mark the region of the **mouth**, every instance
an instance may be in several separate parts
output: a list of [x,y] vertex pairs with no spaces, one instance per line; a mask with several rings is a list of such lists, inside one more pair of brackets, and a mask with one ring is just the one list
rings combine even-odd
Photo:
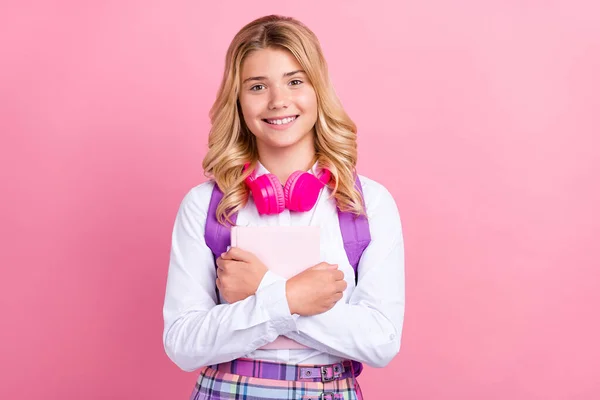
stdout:
[[299,116],[300,115],[293,115],[288,117],[273,119],[262,119],[263,122],[274,127],[282,127],[291,125]]

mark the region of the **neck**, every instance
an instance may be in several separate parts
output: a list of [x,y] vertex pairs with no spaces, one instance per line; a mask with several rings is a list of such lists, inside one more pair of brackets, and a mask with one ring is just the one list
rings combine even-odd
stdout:
[[311,139],[306,145],[298,146],[299,143],[288,148],[268,149],[258,149],[259,159],[262,164],[268,171],[276,176],[281,183],[285,183],[291,174],[296,171],[307,171],[312,167],[316,160],[316,155],[314,147],[314,143]]

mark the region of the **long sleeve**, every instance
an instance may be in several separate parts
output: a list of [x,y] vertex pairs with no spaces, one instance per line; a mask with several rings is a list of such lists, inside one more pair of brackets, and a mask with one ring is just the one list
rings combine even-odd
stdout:
[[163,313],[164,321],[163,344],[168,357],[183,370],[192,371],[200,367],[228,361],[243,356],[272,341],[278,336],[297,329],[294,318],[290,313],[285,293],[285,281],[274,279],[267,273],[256,294],[234,304],[218,304],[215,286],[216,274],[213,255],[203,239],[207,210],[213,183],[205,183],[191,190],[184,198],[178,211],[174,226]]
[[399,351],[404,316],[405,300],[404,249],[401,222],[396,204],[392,196],[383,186],[376,183],[378,191],[372,202],[366,201],[372,241],[363,254],[358,267],[358,283],[351,295],[338,302],[331,310],[318,315],[307,317],[299,317],[297,321],[298,332],[288,332],[286,336],[313,348],[329,354],[362,362],[374,367],[382,367],[388,364]]

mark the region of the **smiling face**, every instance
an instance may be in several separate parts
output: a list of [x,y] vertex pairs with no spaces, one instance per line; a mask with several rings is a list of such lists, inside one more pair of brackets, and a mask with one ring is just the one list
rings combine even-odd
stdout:
[[268,48],[254,51],[246,57],[241,68],[241,84],[239,100],[244,120],[251,133],[256,137],[259,154],[263,155],[284,150],[297,149],[307,151],[314,151],[314,127],[317,117],[317,100],[315,91],[306,74],[296,59],[288,50],[276,48]]

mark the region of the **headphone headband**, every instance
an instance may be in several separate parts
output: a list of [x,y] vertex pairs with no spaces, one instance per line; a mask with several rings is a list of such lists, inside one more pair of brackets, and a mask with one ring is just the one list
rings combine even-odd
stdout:
[[[317,179],[323,183],[323,185],[327,185],[329,182],[331,177],[331,173],[327,168],[326,170],[325,168],[320,171],[318,175],[316,175]],[[245,180],[246,183],[250,183],[254,181],[256,178],[255,171],[252,171],[252,172]],[[246,171],[250,165],[250,162],[248,162],[244,164],[243,168],[242,173]]]

